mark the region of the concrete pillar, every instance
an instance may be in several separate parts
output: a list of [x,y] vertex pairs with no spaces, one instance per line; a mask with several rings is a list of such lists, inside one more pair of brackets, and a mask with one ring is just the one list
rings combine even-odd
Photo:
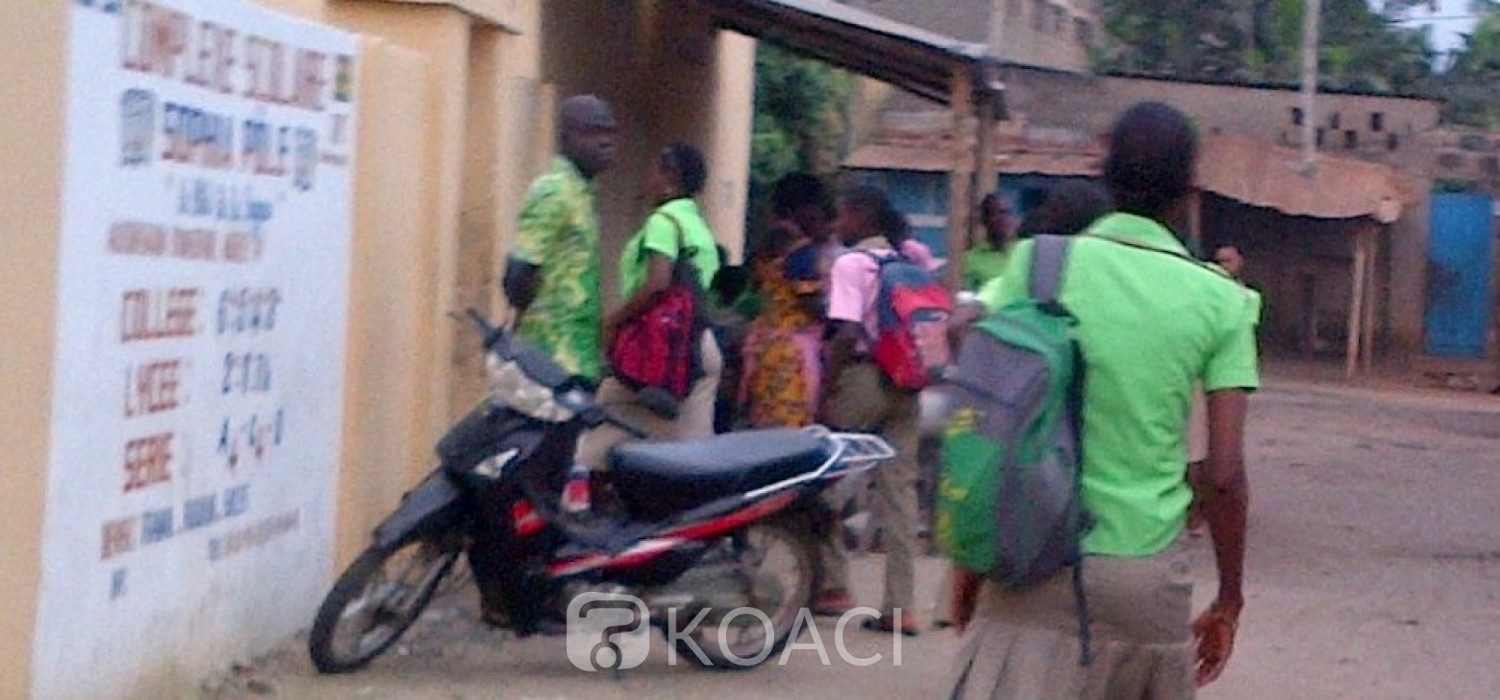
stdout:
[[0,431],[0,455],[4,455],[4,488],[0,490],[0,547],[6,556],[0,575],[0,650],[0,697],[25,698],[31,694],[31,667],[41,562],[42,535],[50,446],[61,213],[68,48],[69,18],[75,3],[13,3],[0,26],[0,63],[8,67],[9,88],[25,98],[8,101],[0,134],[0,161],[11,165],[0,169],[0,217],[9,224],[6,235],[0,237],[0,335],[5,338],[6,371],[0,373],[0,415],[6,428]]
[[[329,5],[327,16],[329,22],[362,33],[379,37],[419,54],[428,62],[431,87],[424,134],[432,151],[426,163],[414,163],[407,175],[410,186],[419,190],[426,201],[424,223],[437,237],[427,253],[433,270],[430,317],[443,319],[457,304],[460,215],[463,197],[469,82],[468,77],[472,17],[449,5],[420,5],[384,2],[354,2],[346,0]],[[429,341],[434,359],[429,383],[434,399],[425,419],[429,436],[435,441],[468,406],[456,405],[452,358],[465,330],[456,324],[439,325]]]

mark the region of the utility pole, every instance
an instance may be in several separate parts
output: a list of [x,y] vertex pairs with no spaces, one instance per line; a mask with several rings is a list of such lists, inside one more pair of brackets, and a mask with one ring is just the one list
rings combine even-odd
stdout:
[[1303,157],[1298,169],[1306,176],[1311,176],[1316,170],[1316,155],[1317,151],[1315,102],[1318,80],[1318,48],[1319,42],[1320,0],[1306,0],[1302,49],[1302,91],[1301,95],[1302,113],[1302,139]]

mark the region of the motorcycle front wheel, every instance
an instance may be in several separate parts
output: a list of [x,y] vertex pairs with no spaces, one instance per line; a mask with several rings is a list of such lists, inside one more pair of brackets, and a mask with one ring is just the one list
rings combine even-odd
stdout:
[[319,672],[327,674],[349,672],[362,668],[389,648],[418,619],[457,560],[460,552],[459,546],[424,540],[416,540],[395,548],[372,547],[364,551],[342,574],[319,609],[310,635],[309,650],[312,661]]
[[779,654],[790,641],[799,614],[811,603],[815,552],[808,541],[783,522],[771,521],[753,525],[742,535],[739,568],[747,595],[747,606],[731,610],[711,609],[702,624],[686,636],[693,642],[677,639],[677,654],[720,669],[748,669],[759,665]]

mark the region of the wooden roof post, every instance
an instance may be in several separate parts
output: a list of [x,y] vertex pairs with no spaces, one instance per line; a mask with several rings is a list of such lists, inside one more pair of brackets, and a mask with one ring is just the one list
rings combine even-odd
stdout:
[[969,130],[975,113],[974,100],[974,76],[969,69],[955,69],[951,76],[951,92],[952,134],[950,146],[952,164],[949,183],[947,275],[950,287],[955,290],[961,287],[965,252],[968,246],[971,217],[974,209],[972,176],[974,164],[970,141]]
[[998,164],[996,154],[998,136],[996,132],[997,124],[997,113],[996,96],[985,90],[979,95],[977,128],[978,128],[976,155],[976,190],[974,199],[976,203],[986,196],[998,189],[999,181]]
[[1363,334],[1364,316],[1367,292],[1366,286],[1369,242],[1363,224],[1356,229],[1353,239],[1354,254],[1351,272],[1352,288],[1347,334],[1346,353],[1346,378],[1353,379],[1357,372]]
[[1373,219],[1368,219],[1366,225],[1366,231],[1362,237],[1367,239],[1368,252],[1367,259],[1366,301],[1364,305],[1364,326],[1361,341],[1362,351],[1361,364],[1364,370],[1369,371],[1373,366],[1374,343],[1377,323],[1377,308],[1381,299],[1378,271],[1379,267],[1381,226]]

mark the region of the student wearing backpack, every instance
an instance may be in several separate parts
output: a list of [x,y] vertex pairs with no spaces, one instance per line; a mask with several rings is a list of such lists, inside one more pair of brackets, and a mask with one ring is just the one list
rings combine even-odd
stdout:
[[[1259,383],[1248,299],[1233,278],[1194,260],[1166,222],[1176,221],[1191,190],[1197,145],[1192,126],[1182,114],[1163,104],[1143,103],[1128,110],[1115,125],[1103,174],[1118,209],[1079,236],[1047,244],[1049,259],[1064,240],[1056,300],[1076,321],[1070,332],[1082,357],[1080,501],[1094,524],[1081,533],[1082,568],[1069,566],[1032,585],[1008,586],[967,571],[956,572],[954,622],[970,628],[950,696],[957,698],[1079,698],[1098,699],[1191,698],[1198,687],[1217,679],[1231,655],[1243,602],[1242,579],[1248,486],[1242,449],[1247,396]],[[1194,619],[1191,611],[1193,583],[1183,533],[1193,492],[1186,478],[1184,431],[1195,381],[1208,393],[1210,437],[1205,505],[1220,582],[1213,604]],[[1033,264],[1042,246],[1032,240],[1017,246],[1009,272],[979,295],[991,310],[1013,309],[1033,295]]]
[[[878,433],[898,450],[896,461],[875,472],[875,485],[886,534],[885,590],[879,620],[866,620],[867,627],[889,632],[898,629],[894,611],[900,609],[899,631],[909,636],[917,634],[919,627],[913,596],[914,559],[917,553],[914,529],[919,515],[916,487],[919,406],[917,389],[904,387],[875,361],[879,345],[881,304],[883,261],[905,261],[918,270],[932,271],[940,266],[927,247],[910,238],[907,223],[879,188],[861,186],[848,189],[837,198],[834,231],[851,249],[837,258],[830,272],[828,311],[829,333],[822,411],[823,422],[836,429]],[[844,582],[847,576],[841,557],[824,575],[825,581]],[[831,587],[837,592],[847,591],[847,585]]]
[[[692,146],[675,144],[660,152],[648,182],[649,193],[659,205],[647,218],[640,231],[625,244],[620,259],[620,277],[624,303],[605,317],[604,347],[614,349],[616,335],[631,322],[654,308],[669,290],[679,285],[678,276],[689,269],[698,291],[695,327],[697,343],[680,361],[690,364],[686,396],[679,396],[676,418],[663,418],[635,401],[638,388],[623,379],[618,366],[600,384],[596,398],[600,404],[610,406],[616,415],[661,440],[689,440],[712,436],[723,358],[713,333],[707,326],[702,290],[709,288],[721,264],[716,242],[694,199],[708,179],[702,154]],[[606,469],[608,451],[629,436],[613,426],[602,426],[581,435],[575,461],[595,472]]]

